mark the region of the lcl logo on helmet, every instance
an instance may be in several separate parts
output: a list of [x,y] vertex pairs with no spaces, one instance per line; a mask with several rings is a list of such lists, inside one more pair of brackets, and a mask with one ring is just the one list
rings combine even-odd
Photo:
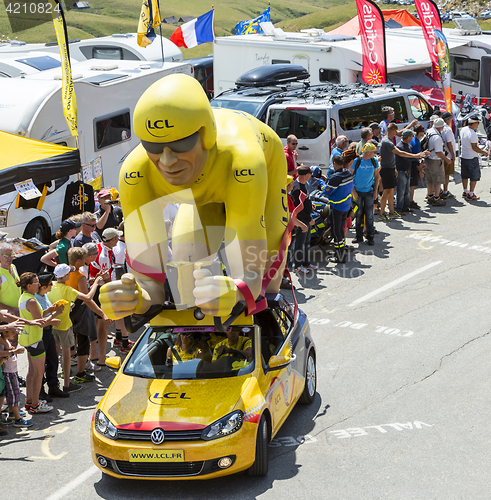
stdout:
[[171,125],[167,119],[163,120],[154,120],[154,121],[147,119],[145,125],[148,133],[155,137],[164,137],[168,136],[170,132],[166,133],[158,132],[161,131],[165,131],[168,129],[174,128],[174,125]]

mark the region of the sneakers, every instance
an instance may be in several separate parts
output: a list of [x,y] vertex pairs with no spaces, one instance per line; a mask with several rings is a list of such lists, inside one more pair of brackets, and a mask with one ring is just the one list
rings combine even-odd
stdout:
[[403,217],[404,216],[399,213],[395,211],[391,214],[389,212],[389,217],[392,219],[402,219]]
[[307,268],[305,269],[314,271],[318,269],[318,266],[310,264],[309,265],[305,267]]
[[346,257],[342,260],[340,260],[336,257],[332,257],[328,259],[329,261],[329,262],[337,264],[342,264],[346,263]]
[[65,393],[69,393],[78,391],[82,389],[82,386],[78,384],[73,384],[75,383],[70,382],[68,386],[68,387],[63,386],[63,392]]
[[115,347],[122,346],[122,340],[116,339],[113,342],[113,346]]
[[462,194],[462,196],[464,199],[468,199],[469,192],[465,192],[465,190]]
[[409,205],[409,208],[419,210],[420,208],[420,207],[416,202],[412,201],[411,201]]
[[71,359],[71,366],[76,366],[77,364],[77,358],[76,356],[72,356]]
[[440,193],[439,197],[442,199],[456,198],[455,197],[452,193],[448,192],[450,191],[445,191],[441,190]]
[[19,419],[14,421],[13,426],[16,427],[31,427],[33,424],[32,420],[29,421],[23,418],[21,418]]
[[308,273],[308,270],[303,266],[299,266],[301,267],[295,268],[295,272],[298,274],[302,274],[303,275]]
[[1,412],[7,411],[8,409],[8,404],[3,404],[1,408]]
[[56,388],[50,388],[48,392],[51,397],[60,398],[68,398],[69,396],[69,394],[63,391],[58,387],[54,387]]
[[374,239],[372,238],[368,238],[367,243],[369,246],[373,246],[374,244]]
[[92,382],[95,380],[95,376],[88,373],[84,371],[82,375],[76,375],[73,380],[75,384],[71,384],[71,385],[87,383]]
[[431,197],[428,201],[428,203],[434,206],[445,206],[446,204],[447,203],[443,200],[437,197]]
[[467,200],[472,201],[476,201],[480,199],[475,193],[468,193],[467,196]]
[[39,397],[40,400],[44,400],[48,403],[52,402],[52,398],[45,392],[44,387],[42,387],[40,392]]
[[386,212],[379,217],[379,221],[384,222],[388,222],[392,219],[391,218]]
[[35,406],[29,405],[28,411],[30,414],[45,413],[46,413],[53,410],[53,407],[48,405],[43,401],[41,401]]
[[352,240],[352,243],[355,244],[363,243],[363,237],[358,237],[358,236]]
[[126,347],[121,346],[119,349],[120,351],[120,353],[126,353],[130,352],[132,348],[135,343],[136,342],[129,341],[128,344],[128,346]]
[[88,360],[85,366],[85,371],[90,372],[97,372],[101,370],[101,367],[96,364],[95,364],[89,360]]

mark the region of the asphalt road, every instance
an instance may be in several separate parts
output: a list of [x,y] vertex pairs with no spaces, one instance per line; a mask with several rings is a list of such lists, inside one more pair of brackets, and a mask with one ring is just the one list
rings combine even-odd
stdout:
[[297,299],[310,320],[318,354],[318,393],[312,406],[297,406],[270,447],[270,469],[266,478],[254,479],[240,474],[212,481],[146,482],[108,478],[92,465],[89,443],[89,425],[94,409],[114,376],[108,367],[99,372],[97,382],[72,395],[69,400],[55,401],[55,410],[50,414],[33,416],[36,423],[32,430],[20,431],[9,427],[9,435],[0,440],[1,481],[5,499],[105,499],[202,498],[225,499],[275,498],[288,499],[491,499],[489,401],[491,341],[488,313],[491,290],[490,256],[491,252],[491,168],[484,168],[477,192],[481,200],[470,204],[461,199],[461,185],[450,185],[457,197],[442,208],[429,208],[423,203],[424,191],[417,190],[416,199],[424,209],[390,224],[378,221],[374,247],[363,245],[346,266],[326,265],[323,254],[313,255],[321,266],[316,275],[295,282]]

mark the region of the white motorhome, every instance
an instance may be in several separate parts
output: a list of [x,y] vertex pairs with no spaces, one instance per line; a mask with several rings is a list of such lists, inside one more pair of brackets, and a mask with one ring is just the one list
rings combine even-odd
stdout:
[[[2,54],[0,57],[0,78],[12,78],[36,74],[47,69],[57,68],[61,66],[59,54],[47,52],[38,51],[36,52],[28,52],[20,54]],[[72,64],[76,62],[75,60],[71,59]]]
[[[71,65],[78,110],[78,144],[82,166],[101,156],[104,186],[117,186],[120,168],[126,156],[140,142],[133,132],[132,122],[134,107],[142,94],[152,83],[169,74],[176,73],[193,74],[192,66],[187,63],[154,63],[135,61],[111,61],[89,60]],[[70,133],[63,112],[61,100],[61,68],[56,68],[39,72],[22,78],[0,78],[0,130],[44,141],[77,147],[77,141]],[[0,228],[9,233],[10,237],[22,236],[48,240],[60,225],[65,191],[69,182],[74,181],[76,176],[53,180],[42,210],[14,208],[15,192],[0,196]]]
[[[362,48],[359,36],[333,35],[318,29],[303,30],[299,33],[284,32],[277,28],[270,28],[266,34],[257,34],[236,36],[216,37],[214,44],[214,83],[215,95],[234,87],[236,79],[245,72],[259,66],[282,63],[300,64],[309,70],[311,85],[327,83],[350,83],[361,81],[362,59]],[[409,88],[413,85],[435,86],[434,82],[425,75],[425,71],[432,67],[424,39],[418,36],[410,36],[407,31],[405,36],[394,35],[397,29],[386,30],[387,68],[388,78],[390,82],[399,84],[405,88]],[[465,40],[449,40],[450,49],[466,44]]]
[[[69,47],[70,57],[77,61],[92,59],[129,60],[138,61],[162,61],[162,53],[161,40],[163,46],[164,62],[179,62],[183,60],[183,55],[180,49],[171,41],[158,35],[152,44],[144,48],[138,46],[136,32],[127,34],[115,34],[108,36],[83,40],[69,40]],[[10,42],[0,43],[0,59],[3,59],[4,54],[15,54],[40,51],[60,54],[57,42],[29,44],[15,39]]]
[[[452,93],[456,94],[460,91],[465,94],[470,93],[482,98],[491,98],[491,31],[483,32],[474,18],[455,18],[456,29],[443,28],[443,31],[449,45],[450,53]],[[392,30],[392,37],[399,40],[398,44],[405,43],[410,39],[424,40],[421,29],[417,27],[405,27],[397,30]]]

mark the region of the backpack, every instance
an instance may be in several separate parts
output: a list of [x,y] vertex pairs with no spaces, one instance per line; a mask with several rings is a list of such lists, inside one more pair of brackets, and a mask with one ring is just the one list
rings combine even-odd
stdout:
[[[354,165],[353,176],[354,179],[357,170],[361,163],[361,157],[357,157],[356,161]],[[372,156],[371,161],[374,168],[375,170],[377,167],[377,165],[375,159]]]
[[437,133],[431,133],[425,132],[425,134],[423,138],[422,138],[420,142],[421,146],[421,151],[431,151],[429,148],[429,142],[431,137],[438,135],[441,135]]

